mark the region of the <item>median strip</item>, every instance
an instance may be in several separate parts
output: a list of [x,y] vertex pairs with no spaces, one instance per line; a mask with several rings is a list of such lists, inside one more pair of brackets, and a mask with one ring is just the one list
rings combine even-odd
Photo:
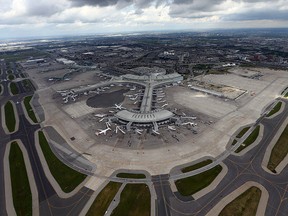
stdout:
[[46,161],[48,165],[50,171],[54,178],[58,183],[61,188],[64,192],[68,193],[74,190],[87,176],[84,174],[80,173],[69,167],[57,158],[51,149],[43,132],[39,131],[38,133],[39,141],[40,146],[43,153]]
[[9,154],[10,174],[12,190],[13,202],[15,210],[18,216],[19,215],[32,215],[32,195],[30,187],[28,178],[25,164],[22,152],[18,145],[16,141],[11,143],[10,153]]

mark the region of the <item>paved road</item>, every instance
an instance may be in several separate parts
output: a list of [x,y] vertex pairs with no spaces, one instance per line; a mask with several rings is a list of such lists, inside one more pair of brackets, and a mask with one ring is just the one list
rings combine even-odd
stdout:
[[267,207],[265,215],[273,216],[278,215],[288,215],[288,207],[287,203],[288,195],[288,170],[284,169],[279,175],[272,175],[263,170],[261,164],[267,147],[288,115],[288,100],[282,100],[286,105],[285,110],[278,116],[272,119],[261,118],[261,122],[264,126],[264,134],[260,143],[247,153],[242,156],[235,156],[231,155],[222,162],[228,167],[228,172],[216,189],[197,200],[187,201],[171,191],[168,175],[154,176],[152,178],[157,195],[158,203],[158,216],[167,215],[205,215],[224,197],[248,181],[258,182],[266,188],[269,193],[268,207]]
[[[21,139],[28,153],[32,168],[34,178],[37,186],[39,201],[40,211],[40,215],[78,215],[91,196],[93,191],[85,187],[81,188],[79,192],[70,198],[64,199],[60,198],[57,194],[47,178],[46,177],[36,150],[34,140],[34,132],[40,128],[40,124],[31,125],[24,115],[24,112],[20,103],[16,103],[17,101],[21,102],[25,96],[33,94],[33,92],[27,92],[27,89],[19,83],[17,83],[20,93],[15,96],[10,96],[8,93],[8,83],[11,81],[7,81],[2,83],[4,87],[4,94],[0,98],[0,104],[5,104],[9,100],[13,101],[16,105],[19,117],[19,130],[11,135],[6,135],[2,127],[0,127],[0,157],[3,158],[6,146],[6,145],[10,140]],[[0,160],[0,188],[2,192],[0,195],[0,215],[7,215],[5,204],[4,183],[3,160]],[[1,64],[1,68],[5,72],[1,75],[1,79],[6,79],[5,69],[5,65]],[[2,120],[0,115],[0,121]]]

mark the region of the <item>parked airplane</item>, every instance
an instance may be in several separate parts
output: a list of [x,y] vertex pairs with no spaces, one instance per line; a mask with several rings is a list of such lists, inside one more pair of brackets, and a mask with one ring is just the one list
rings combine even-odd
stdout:
[[160,135],[160,133],[153,129],[152,128],[152,132],[157,135]]
[[122,104],[117,105],[119,104],[115,104],[115,107],[112,107],[119,110],[125,109],[122,105]]
[[192,122],[187,122],[185,123],[180,124],[184,126],[187,125],[189,125],[194,127],[194,126],[198,125]]
[[108,115],[106,114],[96,114],[93,116],[97,117],[102,118]]
[[118,130],[124,134],[126,134],[124,130],[123,130],[118,126],[116,126],[116,132],[117,134]]
[[175,126],[168,126],[168,129],[171,130],[176,131],[176,130]]
[[137,129],[134,131],[140,135],[142,134],[143,130],[139,129]]
[[134,91],[136,90],[136,86],[132,86],[134,87],[129,90]]
[[103,130],[99,129],[98,128],[99,132],[95,132],[95,133],[97,136],[102,134],[106,135],[107,131],[112,129],[108,127],[109,128],[107,128]]

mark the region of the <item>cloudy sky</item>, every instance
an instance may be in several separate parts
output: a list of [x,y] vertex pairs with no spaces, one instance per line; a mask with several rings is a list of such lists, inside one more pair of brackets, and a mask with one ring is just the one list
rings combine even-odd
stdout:
[[36,36],[69,35],[90,34],[154,30],[193,30],[217,28],[241,28],[288,27],[288,0],[179,0],[0,0],[0,38]]

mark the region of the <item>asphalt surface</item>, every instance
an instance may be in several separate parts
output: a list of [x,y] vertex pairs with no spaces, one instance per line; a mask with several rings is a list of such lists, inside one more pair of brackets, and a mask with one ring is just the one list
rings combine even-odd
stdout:
[[158,216],[167,215],[175,216],[178,215],[206,215],[221,199],[249,181],[258,182],[266,188],[269,194],[268,204],[264,215],[271,216],[281,215],[286,216],[288,215],[288,170],[284,169],[280,174],[276,175],[270,174],[264,170],[261,166],[267,147],[270,143],[284,121],[288,115],[288,101],[284,99],[282,100],[286,105],[284,111],[280,114],[272,119],[262,118],[257,122],[264,125],[264,132],[263,137],[259,144],[242,156],[237,156],[231,155],[222,161],[228,168],[228,172],[215,190],[196,200],[188,201],[180,196],[172,192],[169,181],[170,176],[166,175],[154,176],[152,178],[157,195],[157,201],[158,205],[157,212]]
[[[242,156],[238,156],[230,155],[232,150],[225,152],[219,157],[215,158],[217,162],[222,162],[228,167],[228,171],[223,179],[215,189],[206,195],[196,200],[191,197],[184,197],[177,193],[173,193],[171,189],[169,180],[173,180],[189,176],[189,174],[181,175],[168,174],[153,176],[144,180],[120,179],[116,180],[119,182],[133,183],[142,181],[147,183],[152,181],[157,195],[156,208],[156,215],[161,216],[192,215],[206,215],[221,199],[235,190],[248,181],[252,181],[257,182],[264,186],[269,193],[268,205],[266,209],[265,215],[272,216],[279,215],[288,216],[288,170],[284,169],[279,175],[273,175],[266,172],[261,166],[262,161],[266,150],[271,141],[288,115],[288,100],[281,99],[286,104],[285,109],[281,114],[272,119],[267,119],[262,116],[255,123],[264,125],[264,132],[263,137],[260,143],[248,152]],[[0,105],[5,104],[8,100],[12,100],[16,104],[19,117],[19,130],[11,135],[6,135],[2,127],[0,127],[0,158],[3,158],[6,146],[9,141],[16,139],[21,139],[28,153],[32,168],[33,176],[37,186],[40,210],[40,215],[78,215],[92,195],[93,191],[85,187],[81,188],[79,192],[73,196],[66,199],[60,198],[55,191],[46,177],[36,150],[34,140],[34,132],[40,128],[40,124],[30,124],[26,118],[20,103],[24,97],[35,93],[27,89],[21,83],[17,83],[20,93],[14,96],[10,96],[8,92],[8,85],[10,81],[2,81],[4,92],[0,97]],[[5,197],[3,165],[3,160],[0,160],[0,191],[0,215],[7,215],[5,204]],[[0,63],[3,73],[0,79],[6,79],[6,64]],[[18,78],[16,71],[15,64],[11,67]],[[105,178],[113,180],[113,176]],[[71,159],[66,158],[66,162]]]
[[[85,187],[81,188],[79,192],[72,196],[66,199],[60,198],[57,194],[47,178],[43,169],[35,147],[34,134],[36,130],[41,129],[39,124],[32,125],[26,118],[20,102],[27,96],[33,94],[33,90],[29,92],[21,83],[16,83],[20,93],[11,97],[8,92],[8,85],[10,81],[3,81],[2,83],[4,87],[4,92],[2,96],[0,96],[0,104],[5,104],[9,100],[13,101],[16,105],[19,117],[19,130],[10,135],[6,135],[2,127],[0,127],[0,157],[3,158],[5,152],[6,146],[8,142],[19,138],[23,143],[28,153],[33,172],[33,176],[37,186],[40,210],[40,215],[78,215],[92,195],[93,191]],[[2,192],[0,195],[0,215],[7,215],[5,200],[5,189],[3,167],[3,160],[0,160],[0,188]],[[6,79],[6,69],[5,65],[1,64],[4,73],[1,75],[1,79]],[[15,73],[15,67],[12,68]],[[17,73],[15,77],[19,77]],[[0,117],[0,121],[2,121],[1,116]]]

